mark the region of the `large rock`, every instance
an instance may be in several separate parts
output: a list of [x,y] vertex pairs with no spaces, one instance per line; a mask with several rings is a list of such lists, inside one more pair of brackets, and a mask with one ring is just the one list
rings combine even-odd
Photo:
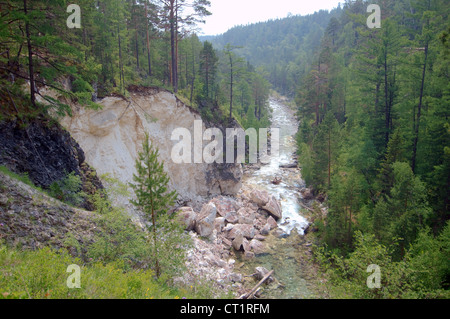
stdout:
[[269,216],[269,218],[267,220],[267,225],[269,225],[270,229],[268,230],[274,229],[278,227],[278,225],[275,219],[271,216]]
[[239,207],[238,203],[232,198],[221,196],[220,196],[211,200],[216,206],[218,214],[223,217],[225,217],[228,213],[237,211]]
[[190,231],[194,229],[197,217],[197,215],[191,207],[182,207],[178,210],[177,215],[177,219],[181,224],[185,226],[185,230]]
[[238,219],[238,223],[241,224],[253,224],[255,220],[255,213],[251,210],[247,208],[241,208],[237,211]]
[[195,225],[195,230],[200,236],[204,237],[208,237],[213,233],[215,221],[217,213],[216,206],[211,201],[203,206],[201,211],[198,215]]
[[215,223],[214,221],[215,229],[216,229],[218,233],[222,232],[222,230],[225,226],[225,218],[223,217],[219,217],[215,218]]
[[[266,276],[269,272],[269,270],[264,267],[259,266],[261,267],[255,267],[256,273],[256,279],[259,280],[260,280]],[[269,279],[268,277],[268,282],[274,281],[273,280],[272,275]]]
[[251,249],[250,242],[245,238],[243,238],[242,245],[242,246],[244,250],[244,252],[248,252],[252,250]]
[[271,229],[271,227],[267,222],[261,230],[260,229],[260,234],[265,236],[268,235]]
[[235,224],[239,222],[239,218],[236,212],[232,211],[228,213],[225,217],[226,221],[229,223]]
[[253,189],[250,194],[250,200],[257,204],[260,207],[262,207],[268,203],[270,199],[270,196],[268,192],[264,190]]
[[273,196],[272,196],[266,205],[265,204],[262,208],[268,212],[277,220],[282,218],[282,211],[281,206],[278,200]]
[[229,232],[227,236],[228,238],[232,239],[236,238],[239,234],[242,234],[245,238],[249,239],[253,239],[256,235],[256,231],[253,225],[247,224],[236,224]]
[[266,248],[265,244],[260,241],[256,239],[252,239],[250,242],[250,247],[251,249],[256,255],[261,254],[265,252]]
[[241,248],[243,244],[244,236],[240,233],[239,232],[233,240],[232,243],[232,247],[236,250],[238,251],[242,249]]

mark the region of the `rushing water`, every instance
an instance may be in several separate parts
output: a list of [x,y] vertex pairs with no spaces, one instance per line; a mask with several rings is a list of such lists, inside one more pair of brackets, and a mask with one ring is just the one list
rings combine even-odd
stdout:
[[[267,190],[271,194],[280,199],[283,214],[283,218],[279,223],[279,227],[288,234],[295,228],[301,235],[307,224],[307,220],[299,214],[300,208],[298,201],[302,198],[299,189],[304,186],[304,182],[301,178],[300,172],[298,168],[292,169],[286,169],[280,168],[280,165],[286,165],[294,163],[294,156],[296,152],[296,144],[295,135],[297,131],[298,124],[293,111],[287,106],[271,98],[270,103],[272,111],[272,127],[280,129],[279,155],[270,156],[270,163],[261,167],[261,168],[245,178],[244,183],[251,186]],[[281,183],[276,185],[271,182],[276,178],[281,178]]]
[[[311,296],[307,281],[303,278],[301,254],[299,254],[299,239],[303,234],[308,222],[300,213],[299,201],[302,197],[299,191],[300,188],[305,186],[298,168],[283,169],[279,166],[294,163],[296,148],[295,136],[298,126],[294,113],[288,106],[274,99],[270,99],[270,104],[272,111],[272,127],[280,129],[279,156],[271,156],[269,164],[263,165],[260,169],[245,176],[244,183],[252,187],[268,190],[270,194],[280,199],[283,217],[278,223],[280,228],[285,234],[281,236],[270,235],[266,240],[268,252],[264,254],[257,256],[251,260],[245,260],[244,270],[250,274],[256,266],[262,266],[270,270],[275,270],[276,283],[272,283],[264,292],[262,298],[307,298]],[[271,182],[276,178],[281,178],[281,184],[275,185]]]

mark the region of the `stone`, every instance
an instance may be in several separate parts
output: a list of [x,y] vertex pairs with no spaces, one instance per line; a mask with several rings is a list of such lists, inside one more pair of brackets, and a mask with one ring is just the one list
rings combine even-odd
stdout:
[[228,239],[226,238],[222,238],[222,242],[226,247],[230,247],[232,246],[232,242]]
[[194,230],[197,217],[197,215],[191,207],[182,207],[178,210],[177,215],[177,219],[181,224],[185,226],[185,230],[189,231]]
[[228,224],[223,228],[223,232],[227,232],[231,231],[234,227],[234,226],[235,225],[230,223]]
[[207,204],[203,205],[201,212],[198,214],[197,219],[195,225],[195,230],[199,235],[203,237],[207,237],[211,235],[213,232],[214,228],[214,224],[217,213],[217,210],[215,205],[211,202]]
[[216,229],[219,234],[225,226],[225,218],[223,217],[217,217],[215,220],[214,224],[215,228]]
[[[255,268],[256,278],[258,280],[260,280],[266,276],[269,272],[269,270],[264,267],[260,266]],[[271,275],[270,278],[268,278],[267,282],[269,282],[273,281],[273,279]]]
[[266,238],[264,235],[260,234],[256,234],[254,238],[255,239],[260,241],[264,241]]
[[268,235],[271,229],[271,227],[269,223],[266,223],[262,229],[261,228],[260,234],[263,235]]
[[256,255],[261,254],[265,252],[266,248],[265,244],[260,241],[256,239],[252,239],[250,242],[250,247],[251,249]]
[[227,214],[225,217],[226,221],[230,223],[235,224],[239,222],[239,218],[236,212],[234,211],[232,211],[228,213]]
[[275,219],[271,216],[267,219],[267,223],[270,227],[270,230],[278,227],[278,225]]
[[245,224],[236,224],[229,232],[227,237],[233,239],[239,234],[242,234],[245,238],[249,239],[253,239],[256,234],[256,231],[253,225]]
[[266,205],[265,204],[262,208],[268,212],[277,220],[282,218],[282,211],[281,206],[278,200],[273,196],[272,196]]
[[2,206],[6,206],[8,202],[8,197],[6,195],[2,194],[0,194],[0,205]]
[[223,217],[225,217],[228,213],[232,212],[236,212],[239,206],[237,202],[232,198],[221,196],[220,196],[211,200],[216,206],[218,214]]
[[231,273],[229,276],[229,280],[232,282],[238,282],[238,283],[242,282],[243,278],[242,274],[238,273]]
[[232,243],[232,247],[236,250],[238,251],[241,250],[241,246],[242,248],[244,238],[242,234],[240,233],[233,239]]
[[242,246],[244,250],[244,252],[251,251],[251,249],[250,242],[245,238],[243,238],[242,245]]
[[260,207],[264,206],[269,202],[270,198],[268,192],[264,190],[253,189],[250,194],[250,200],[257,204]]
[[255,254],[253,252],[249,251],[245,251],[244,253],[244,257],[248,259],[251,259],[255,257]]

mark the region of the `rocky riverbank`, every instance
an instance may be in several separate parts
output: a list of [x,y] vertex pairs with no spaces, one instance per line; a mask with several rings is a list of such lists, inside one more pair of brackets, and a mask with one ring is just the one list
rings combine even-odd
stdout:
[[181,278],[176,279],[186,284],[193,284],[198,278],[210,279],[217,284],[217,288],[234,291],[236,295],[244,292],[243,281],[244,277],[236,265],[236,259],[242,255],[247,261],[258,255],[266,253],[267,249],[266,238],[271,234],[279,235],[283,233],[278,227],[277,221],[283,217],[279,200],[270,195],[267,191],[244,186],[235,197],[221,196],[215,197],[205,204],[199,212],[195,212],[192,207],[183,207],[178,210],[178,218],[190,233],[194,243],[194,247],[188,254],[188,272]]

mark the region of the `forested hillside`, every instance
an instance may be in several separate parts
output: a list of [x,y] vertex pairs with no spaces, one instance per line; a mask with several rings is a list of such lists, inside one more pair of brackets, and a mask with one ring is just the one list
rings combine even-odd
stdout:
[[254,68],[230,49],[225,52],[219,52],[206,43],[200,42],[195,32],[198,25],[209,12],[210,1],[204,0],[182,1],[169,0],[151,1],[123,1],[119,0],[103,1],[77,0],[78,9],[70,6],[63,0],[41,1],[16,1],[1,3],[0,51],[1,93],[3,99],[11,104],[7,91],[21,95],[23,81],[29,81],[30,85],[27,98],[36,107],[36,101],[46,100],[62,114],[70,111],[66,103],[41,94],[39,88],[46,86],[57,90],[61,95],[91,107],[98,107],[95,103],[96,99],[112,94],[127,96],[127,88],[131,85],[153,86],[164,87],[174,92],[183,100],[196,107],[209,119],[226,119],[233,115],[244,126],[261,126],[260,122],[267,114],[265,103],[269,93],[269,84]]
[[[448,218],[450,181],[449,70],[449,3],[445,1],[397,1],[352,1],[347,3],[340,17],[331,19],[320,45],[320,53],[316,55],[307,75],[302,78],[296,97],[301,124],[298,136],[299,158],[304,180],[318,193],[326,194],[329,211],[327,217],[316,221],[321,239],[330,253],[335,252],[335,280],[342,286],[352,287],[353,280],[344,281],[349,267],[355,270],[367,266],[364,260],[382,258],[385,262],[380,271],[390,274],[383,277],[388,288],[375,296],[433,296],[441,288],[449,289],[449,233]],[[369,3],[380,4],[382,16],[381,28],[368,29],[366,22],[368,15],[366,10]],[[355,287],[354,296],[367,296]]]
[[319,46],[320,40],[326,29],[331,18],[340,16],[342,11],[340,7],[329,12],[324,10],[305,16],[291,16],[284,18],[242,26],[236,26],[220,36],[204,38],[211,41],[216,48],[220,49],[229,44],[237,47],[236,52],[244,57],[252,64],[259,68],[276,90],[285,95],[294,96],[300,79],[304,76],[313,61],[313,57]]

